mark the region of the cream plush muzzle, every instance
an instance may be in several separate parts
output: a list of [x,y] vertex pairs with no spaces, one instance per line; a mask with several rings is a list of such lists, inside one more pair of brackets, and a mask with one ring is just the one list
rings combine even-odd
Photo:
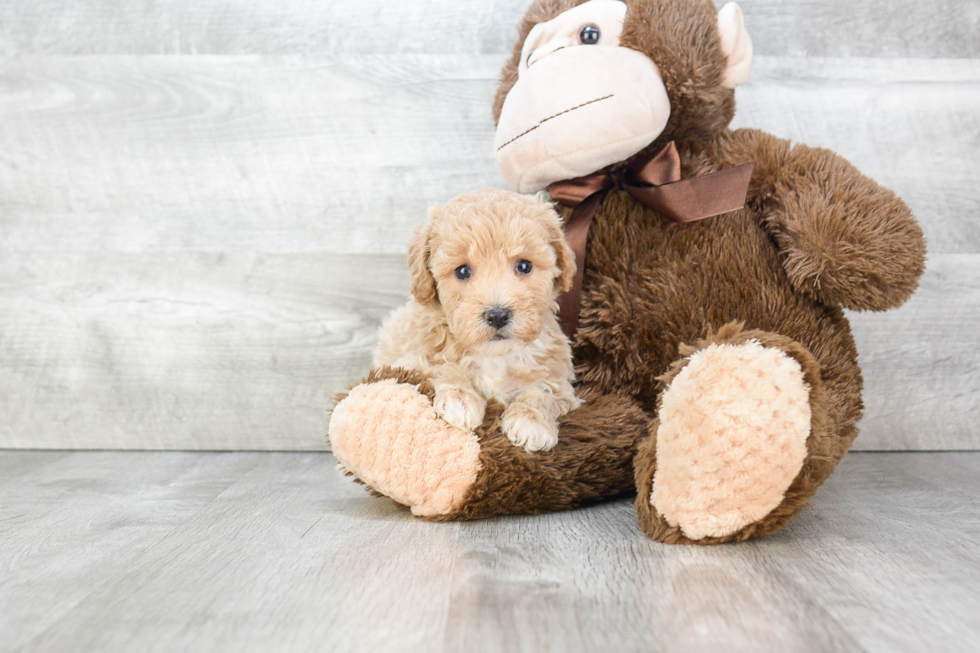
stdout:
[[[670,103],[657,65],[641,52],[618,46],[627,6],[617,0],[591,0],[531,29],[523,47],[518,80],[504,102],[496,131],[495,146],[497,162],[507,182],[521,193],[537,192],[556,181],[587,175],[606,166],[626,159],[640,151],[662,132],[670,115]],[[601,32],[598,44],[583,44],[579,36],[585,26],[593,26]]]
[[[533,27],[523,45],[517,71],[519,76],[502,105],[494,143],[497,162],[508,184],[523,194],[540,191],[553,182],[584,176],[634,156],[661,135],[672,112],[666,88],[656,63],[643,53],[619,45],[628,6],[619,0],[590,0]],[[722,84],[730,89],[748,80],[752,59],[752,45],[739,7],[730,2],[717,14],[722,50],[728,61]],[[583,31],[587,26],[599,31],[598,41],[584,42]]]
[[523,73],[504,102],[496,134],[495,145],[497,162],[507,182],[520,193],[538,192],[556,181],[583,176],[634,155],[655,139],[664,129],[670,114],[670,104],[656,65],[644,54],[622,47],[581,46],[559,50],[538,61]]

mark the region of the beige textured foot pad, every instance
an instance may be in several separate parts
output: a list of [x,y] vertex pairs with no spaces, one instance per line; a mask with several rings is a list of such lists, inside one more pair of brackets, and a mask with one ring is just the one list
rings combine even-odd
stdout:
[[785,493],[798,474],[807,455],[806,441],[811,429],[810,391],[798,362],[778,349],[768,348],[753,340],[740,345],[713,344],[693,354],[665,391],[659,413],[660,423],[656,439],[657,462],[650,502],[671,526],[679,527],[684,535],[692,540],[727,536],[763,518],[781,503]]
[[333,410],[328,432],[333,452],[343,466],[372,488],[411,508],[413,514],[426,517],[448,514],[460,506],[475,481],[479,467],[480,446],[476,435],[451,426],[437,416],[428,397],[418,392],[417,386],[388,379],[356,386]]

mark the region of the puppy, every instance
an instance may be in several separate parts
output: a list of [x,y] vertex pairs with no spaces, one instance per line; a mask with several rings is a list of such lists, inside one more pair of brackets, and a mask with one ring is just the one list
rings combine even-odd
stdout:
[[575,271],[574,255],[564,238],[560,218],[549,203],[501,190],[482,190],[462,195],[431,212],[428,222],[416,230],[408,255],[413,299],[391,315],[383,327],[381,343],[375,353],[375,364],[412,369],[428,374],[434,383],[436,413],[449,423],[470,432],[482,423],[487,400],[493,398],[505,406],[501,426],[511,442],[531,452],[549,450],[559,441],[557,419],[582,402],[574,396],[571,348],[556,318],[558,293],[571,287]]

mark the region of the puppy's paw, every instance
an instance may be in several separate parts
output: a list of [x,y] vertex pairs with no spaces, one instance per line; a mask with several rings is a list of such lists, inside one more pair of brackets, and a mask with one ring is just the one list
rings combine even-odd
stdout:
[[523,446],[527,452],[549,451],[558,443],[558,426],[556,422],[543,417],[528,407],[517,404],[513,404],[504,411],[501,424],[504,432],[512,443],[517,446]]
[[465,431],[472,431],[483,422],[486,402],[476,393],[458,388],[443,388],[436,391],[434,406],[437,415],[450,424]]

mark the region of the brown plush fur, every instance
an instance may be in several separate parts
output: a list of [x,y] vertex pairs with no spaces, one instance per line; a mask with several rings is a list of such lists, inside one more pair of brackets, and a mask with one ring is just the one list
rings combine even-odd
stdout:
[[[664,133],[638,157],[674,139],[679,149],[685,179],[753,160],[756,164],[744,210],[682,225],[669,221],[620,190],[612,190],[597,209],[588,243],[578,332],[573,348],[581,395],[590,401],[562,422],[561,440],[569,445],[546,456],[527,456],[502,439],[494,411],[480,429],[483,466],[468,502],[448,519],[555,510],[627,491],[622,475],[631,465],[623,453],[639,448],[634,463],[638,521],[648,536],[663,542],[691,542],[653,510],[649,500],[656,463],[656,418],[660,396],[693,351],[714,343],[741,343],[753,337],[799,361],[811,390],[812,429],[803,468],[779,506],[764,519],[724,538],[699,540],[702,545],[759,536],[776,531],[798,512],[851,446],[862,410],[862,380],[853,339],[842,308],[881,310],[899,305],[911,295],[924,268],[925,249],[921,231],[905,203],[832,152],[789,143],[758,130],[727,130],[734,111],[734,93],[721,85],[725,62],[720,46],[714,4],[709,0],[626,0],[629,7],[621,44],[648,54],[660,67],[673,110]],[[513,55],[504,68],[493,111],[496,118],[514,81],[521,44],[534,23],[553,18],[580,0],[539,0],[529,7]],[[642,436],[636,429],[647,418]]]
[[[648,434],[649,417],[627,397],[608,395],[588,402],[559,418],[561,439],[550,452],[529,453],[511,443],[500,428],[503,406],[494,400],[488,403],[485,421],[476,431],[480,441],[480,472],[463,505],[453,513],[427,518],[433,521],[470,520],[510,514],[531,514],[564,510],[633,492],[633,461],[637,453],[637,443]],[[386,379],[418,386],[417,390],[431,401],[435,400],[435,389],[426,374],[399,368],[382,367],[371,371],[360,383],[372,383]],[[334,404],[340,404],[347,392],[335,396]],[[367,487],[375,496],[383,495]]]
[[[913,293],[924,268],[925,249],[921,230],[906,205],[833,152],[790,143],[756,130],[728,131],[727,125],[734,113],[734,92],[720,85],[725,63],[717,33],[715,7],[710,0],[631,0],[621,44],[647,53],[660,67],[673,110],[664,134],[640,155],[675,139],[681,153],[684,178],[751,161],[756,163],[745,210],[688,224],[672,223],[618,190],[609,194],[599,208],[590,234],[575,355],[582,396],[631,395],[653,417],[662,390],[692,352],[681,343],[739,342],[751,336],[787,352],[801,363],[812,389],[813,431],[807,443],[810,454],[782,504],[769,517],[725,539],[741,539],[774,531],[791,518],[829,475],[856,436],[861,410],[862,381],[853,340],[842,308],[881,310],[900,305]],[[654,438],[646,439],[636,463],[639,520],[652,538],[664,541],[687,541],[655,515],[648,501],[655,464]],[[528,9],[514,55],[504,69],[494,108],[496,117],[514,80],[521,42],[534,23],[552,18],[576,3],[544,0]],[[709,337],[710,330],[735,321],[743,322],[748,331],[730,326]]]
[[[631,38],[661,66],[674,112],[663,139],[678,141],[685,178],[750,161],[756,162],[745,210],[689,224],[673,224],[621,192],[612,192],[598,209],[589,240],[576,352],[577,371],[586,397],[613,392],[631,394],[653,416],[663,386],[653,381],[689,351],[681,344],[701,341],[712,328],[737,320],[786,351],[801,362],[813,390],[814,427],[804,468],[783,502],[767,519],[725,539],[742,539],[771,532],[789,520],[830,473],[856,436],[862,409],[862,381],[850,329],[840,307],[881,310],[903,303],[912,293],[925,266],[922,233],[906,205],[830,151],[798,146],[756,130],[725,130],[733,108],[729,90],[721,88],[717,39],[703,38],[714,53],[692,45],[692,39],[714,31],[715,12],[712,3],[675,1],[631,3],[623,43]],[[679,534],[665,530],[647,502],[655,461],[650,440],[636,463],[639,519],[650,536],[663,541],[685,541]],[[644,27],[647,15],[671,15],[684,13],[684,23],[659,19],[657,30]],[[700,59],[708,71],[683,80]],[[739,336],[729,328],[716,336],[726,341]]]
[[499,428],[503,408],[494,401],[488,405],[485,422],[476,432],[480,439],[480,473],[465,502],[457,511],[434,519],[440,521],[477,519],[500,515],[541,513],[569,509],[634,491],[633,466],[637,442],[648,433],[649,417],[626,396],[606,395],[587,402],[560,418],[560,442],[549,452],[530,454],[510,443]]

